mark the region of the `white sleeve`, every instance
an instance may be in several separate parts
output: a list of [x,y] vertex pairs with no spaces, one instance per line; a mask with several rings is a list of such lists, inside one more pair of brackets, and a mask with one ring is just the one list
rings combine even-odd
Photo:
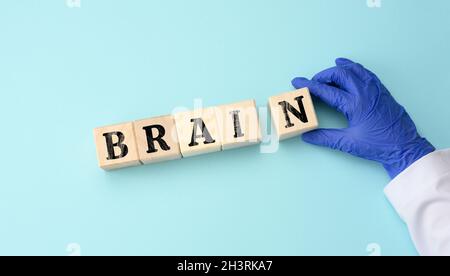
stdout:
[[398,176],[389,184],[385,190],[386,195],[403,220],[406,222],[413,240],[418,251],[421,255],[428,256],[432,256],[441,255],[450,256],[450,150],[444,150],[431,153],[416,162]]

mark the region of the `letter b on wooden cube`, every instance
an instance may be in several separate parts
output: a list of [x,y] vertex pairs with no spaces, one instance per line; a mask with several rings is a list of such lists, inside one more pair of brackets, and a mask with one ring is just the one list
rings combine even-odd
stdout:
[[99,165],[102,169],[109,170],[117,169],[127,167],[140,165],[135,138],[133,126],[132,122],[123,124],[97,128],[94,131],[95,141],[97,149],[97,154]]
[[302,134],[303,133],[316,129],[318,126],[318,122],[313,104],[309,90],[305,88],[280,95],[271,97],[269,100],[269,105],[271,112],[273,124],[280,140],[288,139]]

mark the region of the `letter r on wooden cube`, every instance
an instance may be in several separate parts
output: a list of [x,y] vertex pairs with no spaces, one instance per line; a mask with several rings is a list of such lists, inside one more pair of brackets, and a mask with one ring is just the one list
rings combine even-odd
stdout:
[[140,165],[141,163],[138,156],[137,148],[134,131],[133,124],[132,122],[122,124],[104,127],[94,129],[94,134],[97,151],[97,154],[99,165],[102,169],[108,170],[112,170],[127,167]]
[[295,91],[272,97],[269,100],[269,105],[271,112],[273,124],[277,133],[279,140],[283,140],[288,139],[318,128],[318,122],[311,96],[308,88],[304,88]]
[[139,156],[141,163],[148,164],[172,160],[181,159],[181,155],[175,123],[173,116],[170,115],[141,120],[134,122],[134,127]]

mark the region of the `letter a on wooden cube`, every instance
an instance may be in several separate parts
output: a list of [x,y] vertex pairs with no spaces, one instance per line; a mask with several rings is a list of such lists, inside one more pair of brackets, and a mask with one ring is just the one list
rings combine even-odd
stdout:
[[109,170],[117,169],[127,167],[140,165],[137,149],[134,131],[132,122],[118,125],[96,128],[94,131],[95,140],[99,165],[102,169]]
[[136,139],[140,161],[145,164],[167,161],[171,160],[180,159],[181,155],[175,123],[173,116],[165,116],[141,120],[134,122],[134,128],[136,136]]
[[256,105],[254,100],[245,101],[216,107],[217,120],[218,122],[221,135],[222,145],[223,150],[232,149],[257,144],[261,142],[261,135]]
[[181,153],[183,157],[187,157],[214,152],[221,151],[221,140],[215,113],[215,108],[208,108],[204,109],[200,109],[193,111],[181,112],[174,115],[180,146]]
[[269,105],[271,112],[273,124],[280,140],[288,139],[302,134],[303,133],[316,129],[318,126],[318,122],[309,90],[306,88],[302,89],[280,95],[271,97],[269,100]]

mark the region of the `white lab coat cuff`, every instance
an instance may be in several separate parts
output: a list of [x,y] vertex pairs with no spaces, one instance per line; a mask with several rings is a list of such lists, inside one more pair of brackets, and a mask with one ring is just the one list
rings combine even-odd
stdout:
[[450,172],[450,150],[445,150],[441,151],[436,151],[425,156],[416,162],[391,181],[385,190],[386,196],[402,218],[404,220],[408,220],[407,216],[411,213],[407,211],[407,207],[410,202],[414,201],[428,190],[433,189],[433,185],[444,175]]

